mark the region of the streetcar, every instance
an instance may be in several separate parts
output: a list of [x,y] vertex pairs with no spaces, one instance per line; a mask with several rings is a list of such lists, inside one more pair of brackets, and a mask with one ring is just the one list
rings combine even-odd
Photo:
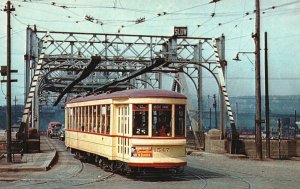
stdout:
[[187,162],[186,157],[186,104],[187,100],[186,96],[176,92],[158,89],[133,89],[108,93],[98,94],[73,99],[66,103],[65,110],[65,144],[68,149],[78,157],[87,160],[96,162],[100,166],[111,171],[119,171],[128,173],[135,172],[144,172],[150,170],[167,170],[182,171]]

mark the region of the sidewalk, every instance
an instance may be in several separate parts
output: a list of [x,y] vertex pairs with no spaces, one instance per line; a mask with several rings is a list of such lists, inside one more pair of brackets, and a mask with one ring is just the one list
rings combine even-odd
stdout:
[[49,139],[45,136],[41,136],[40,139],[40,153],[38,153],[24,154],[22,158],[20,154],[16,154],[14,157],[15,162],[13,163],[7,163],[6,160],[6,156],[0,159],[0,172],[15,171],[47,171],[50,167],[51,164],[57,155],[57,153],[55,149],[48,140]]

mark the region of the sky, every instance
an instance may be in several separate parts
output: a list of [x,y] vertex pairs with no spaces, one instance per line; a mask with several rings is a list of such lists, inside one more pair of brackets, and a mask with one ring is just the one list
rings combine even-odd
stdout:
[[[224,34],[226,47],[225,58],[228,62],[227,73],[227,85],[229,96],[255,96],[255,69],[254,42],[252,35],[255,31],[255,0],[221,0],[213,4],[208,0],[91,0],[66,0],[62,1],[38,0],[11,0],[16,10],[12,14],[11,20],[12,44],[12,69],[17,69],[18,73],[11,74],[13,79],[18,79],[17,83],[12,83],[12,96],[17,96],[17,104],[22,104],[24,100],[24,58],[26,42],[26,27],[35,25],[39,30],[108,33],[113,33],[151,35],[173,35],[173,26],[188,26],[188,37],[218,37]],[[264,32],[268,32],[269,85],[269,95],[300,95],[300,46],[299,42],[300,36],[300,0],[269,0],[260,2],[261,12],[261,62],[262,94],[264,94]],[[6,65],[6,13],[4,9],[6,1],[0,0],[0,65]],[[212,95],[218,93],[218,89],[214,80],[208,73],[204,73],[203,95]],[[0,104],[5,104],[6,83],[1,83],[0,90]],[[240,52],[251,52],[239,55],[241,61],[232,60]],[[136,20],[145,20],[137,25]],[[86,20],[86,18],[93,18],[93,22]]]

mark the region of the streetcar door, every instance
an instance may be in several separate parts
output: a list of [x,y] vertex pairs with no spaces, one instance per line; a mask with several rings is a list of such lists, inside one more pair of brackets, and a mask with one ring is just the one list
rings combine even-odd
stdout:
[[129,153],[129,138],[128,140],[129,132],[129,106],[127,105],[120,105],[122,106],[118,106],[117,111],[117,134],[117,153],[119,158],[122,160],[129,158],[127,157]]

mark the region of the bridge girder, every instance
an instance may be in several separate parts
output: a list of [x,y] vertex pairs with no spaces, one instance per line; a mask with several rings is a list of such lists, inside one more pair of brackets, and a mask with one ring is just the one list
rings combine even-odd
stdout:
[[[162,88],[162,80],[161,73],[167,72],[175,76],[176,73],[183,71],[188,74],[193,81],[198,84],[202,82],[199,74],[203,66],[214,75],[218,75],[217,64],[214,51],[212,38],[198,38],[194,37],[176,38],[169,36],[137,35],[115,34],[92,33],[64,32],[50,31],[48,40],[50,44],[45,50],[45,55],[43,58],[42,72],[40,82],[39,98],[43,100],[53,96],[57,95],[76,78],[81,74],[82,70],[86,68],[92,55],[100,56],[102,60],[100,64],[93,70],[91,75],[74,86],[70,92],[69,97],[79,95],[83,95],[117,79],[128,76],[135,71],[150,66],[155,58],[165,58],[165,64],[157,67],[150,71],[122,83],[122,87],[135,88]],[[38,59],[38,53],[42,47],[39,45],[46,35],[46,31],[34,31],[28,28],[31,33],[29,43],[34,44],[24,57],[33,57],[25,64],[30,67],[34,68]],[[222,49],[221,39],[217,39],[220,49]],[[220,62],[225,64],[225,58],[221,56]],[[197,92],[201,91],[200,85],[197,85]],[[25,82],[29,85],[29,79]],[[35,69],[31,69],[32,74]]]

